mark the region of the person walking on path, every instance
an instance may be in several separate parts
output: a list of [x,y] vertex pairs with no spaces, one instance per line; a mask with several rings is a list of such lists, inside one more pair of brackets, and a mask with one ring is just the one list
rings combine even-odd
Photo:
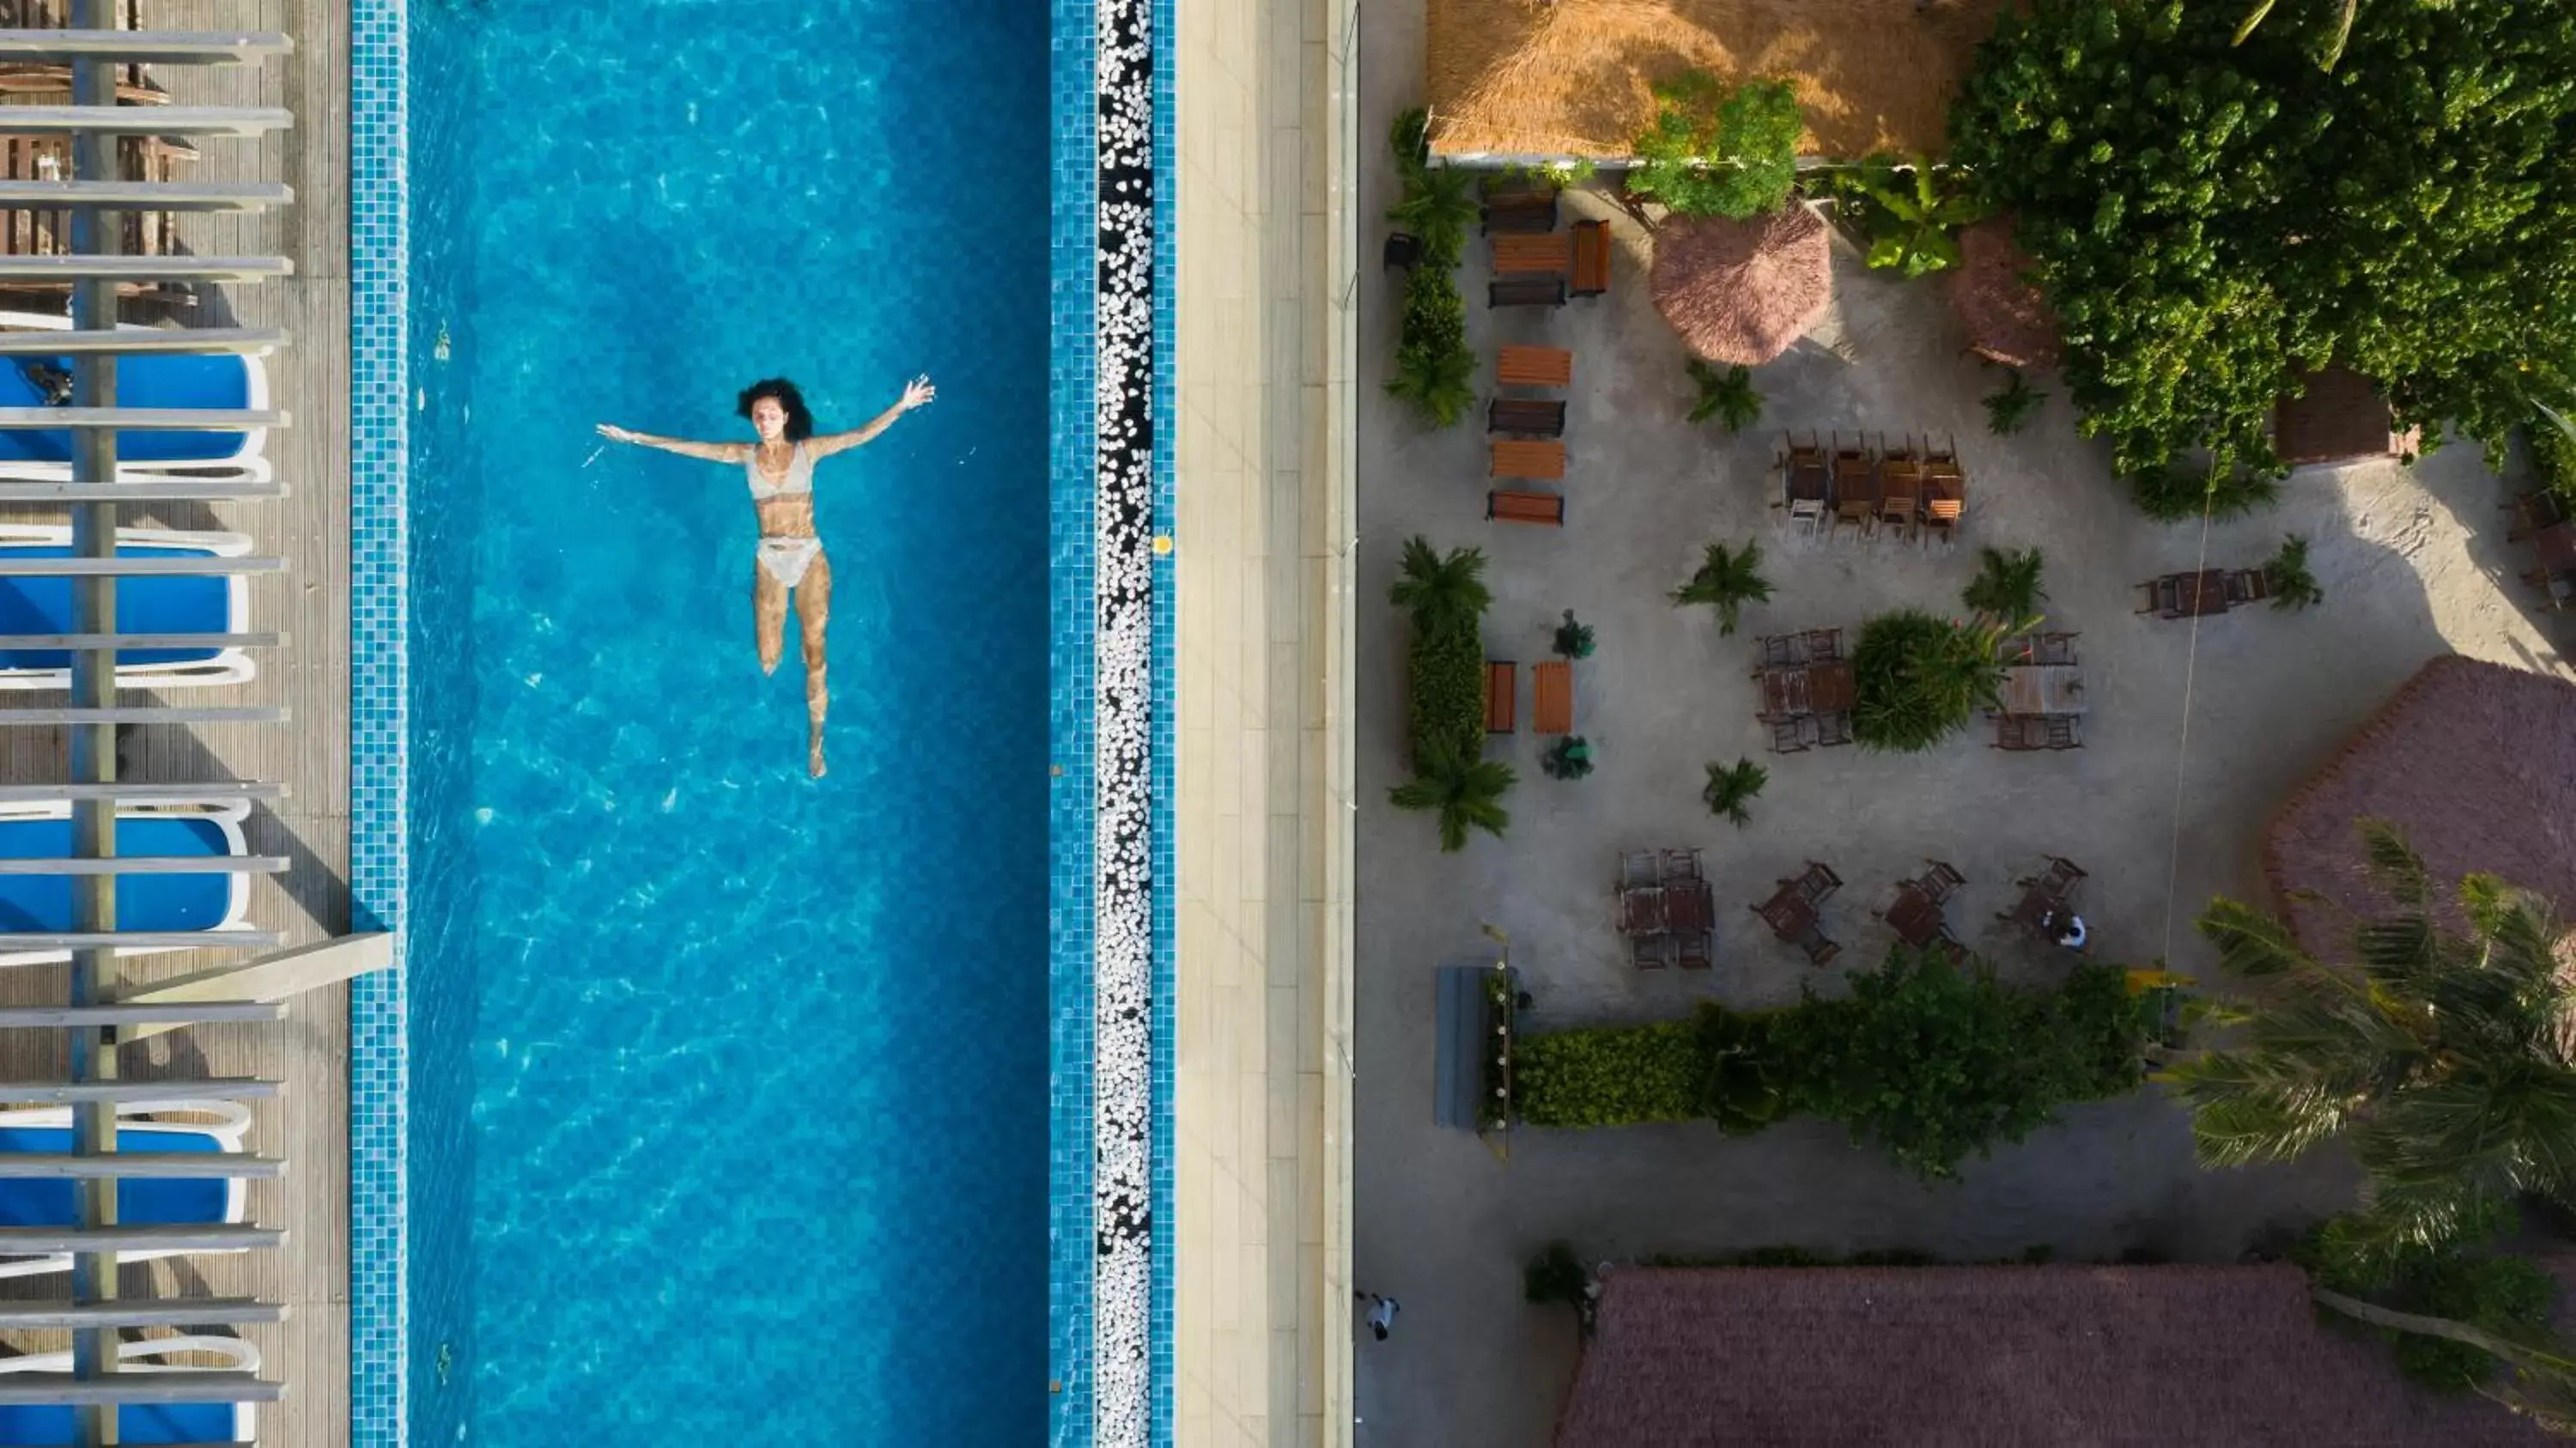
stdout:
[[1355,1291],[1355,1298],[1370,1304],[1367,1321],[1376,1340],[1383,1341],[1388,1339],[1401,1304],[1396,1300],[1376,1293]]

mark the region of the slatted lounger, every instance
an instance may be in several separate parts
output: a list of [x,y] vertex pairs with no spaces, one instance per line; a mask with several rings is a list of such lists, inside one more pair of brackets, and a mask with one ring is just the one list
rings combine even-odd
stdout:
[[1501,385],[1559,388],[1570,386],[1573,355],[1568,349],[1536,346],[1504,346],[1498,352],[1497,380]]
[[1534,724],[1536,732],[1543,735],[1570,735],[1573,731],[1573,702],[1570,664],[1562,659],[1539,663],[1533,668]]
[[1560,480],[1565,476],[1566,453],[1562,441],[1500,440],[1492,443],[1489,477],[1552,481]]
[[1562,400],[1497,398],[1489,404],[1488,434],[1514,434],[1543,439],[1561,438],[1565,425],[1566,405]]
[[1612,246],[1607,223],[1598,219],[1577,222],[1573,229],[1571,294],[1580,297],[1600,296],[1609,289]]
[[1526,491],[1495,490],[1489,492],[1487,518],[1491,520],[1559,526],[1564,524],[1565,500],[1561,495]]
[[1546,233],[1557,228],[1558,204],[1555,189],[1535,191],[1511,191],[1488,195],[1483,204],[1482,229],[1485,234],[1508,233]]
[[1484,704],[1487,733],[1492,734],[1510,734],[1516,731],[1517,665],[1512,661],[1488,661],[1486,665]]
[[1489,308],[1521,307],[1556,307],[1564,305],[1567,297],[1566,280],[1561,276],[1516,276],[1489,281]]

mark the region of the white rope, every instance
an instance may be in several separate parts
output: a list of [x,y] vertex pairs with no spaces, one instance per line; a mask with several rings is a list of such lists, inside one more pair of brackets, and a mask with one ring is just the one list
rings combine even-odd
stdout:
[[[2167,896],[2164,909],[2162,967],[2170,970],[2175,901],[2178,891],[2180,849],[2191,715],[2196,674],[2197,635],[2201,615],[2196,591],[2191,615],[2175,778]],[[2204,495],[2203,525],[2194,574],[2206,572],[2207,549],[2218,482],[2214,471]]]

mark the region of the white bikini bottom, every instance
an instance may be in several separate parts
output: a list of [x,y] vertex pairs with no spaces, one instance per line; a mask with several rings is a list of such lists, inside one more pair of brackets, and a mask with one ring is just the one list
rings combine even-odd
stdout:
[[784,586],[792,588],[799,583],[821,551],[821,541],[814,537],[763,537],[757,542],[756,557],[760,566]]

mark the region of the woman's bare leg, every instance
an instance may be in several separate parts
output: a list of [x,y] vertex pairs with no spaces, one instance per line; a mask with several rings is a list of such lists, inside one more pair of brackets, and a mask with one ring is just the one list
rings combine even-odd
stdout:
[[802,651],[806,672],[806,693],[809,717],[809,773],[816,778],[825,774],[822,734],[828,701],[825,640],[831,600],[832,578],[828,558],[819,552],[792,596],[800,624]]
[[774,674],[783,654],[783,626],[789,603],[789,592],[755,556],[753,598],[758,656],[764,674]]

